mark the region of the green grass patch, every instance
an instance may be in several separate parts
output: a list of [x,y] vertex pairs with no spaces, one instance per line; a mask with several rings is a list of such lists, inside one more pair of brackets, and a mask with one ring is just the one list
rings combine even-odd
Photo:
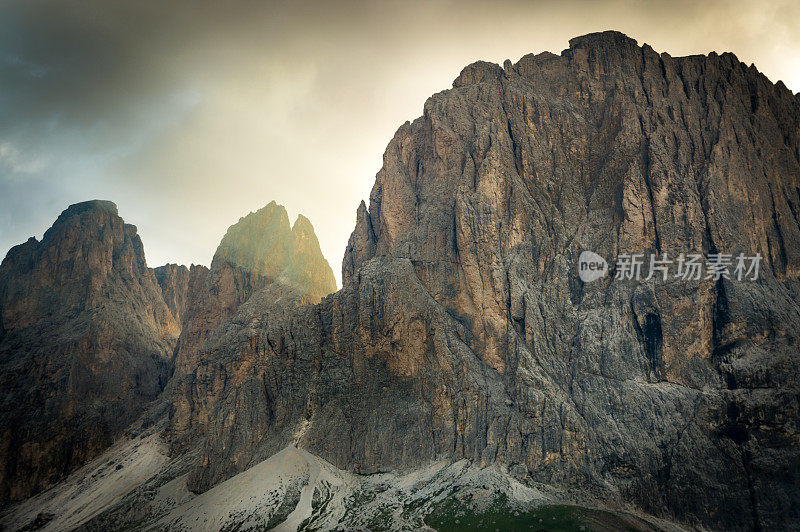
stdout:
[[625,516],[621,516],[615,513],[568,505],[549,505],[526,509],[510,503],[506,495],[501,493],[496,495],[488,505],[480,505],[451,496],[437,504],[424,520],[427,525],[440,532],[481,531],[527,531],[570,532],[606,531],[633,531],[647,529],[635,526],[634,521]]

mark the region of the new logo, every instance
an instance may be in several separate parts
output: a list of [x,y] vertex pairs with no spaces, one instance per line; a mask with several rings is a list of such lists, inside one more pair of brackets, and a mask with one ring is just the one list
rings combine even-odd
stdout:
[[591,251],[584,251],[579,255],[578,266],[578,273],[579,277],[585,284],[596,280],[606,275],[608,271],[608,263],[603,257]]

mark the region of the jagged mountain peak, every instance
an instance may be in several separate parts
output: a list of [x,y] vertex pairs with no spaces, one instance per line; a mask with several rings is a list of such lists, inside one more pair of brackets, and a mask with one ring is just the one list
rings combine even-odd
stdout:
[[322,253],[311,222],[300,214],[292,227],[285,207],[273,201],[264,207],[243,217],[230,227],[220,243],[209,270],[197,267],[189,271],[165,267],[157,271],[164,294],[171,307],[182,316],[182,331],[175,359],[176,373],[191,371],[204,356],[204,347],[207,339],[217,333],[222,334],[228,320],[255,294],[266,289],[295,305],[315,303],[336,290],[335,277]]
[[[125,223],[119,215],[117,206],[114,202],[106,200],[91,200],[70,205],[58,217],[52,226],[44,234],[43,241],[54,238],[55,234],[62,235],[58,238],[63,238],[65,228],[74,228],[79,231],[90,232],[107,225],[119,225],[132,238],[138,240],[136,226]],[[144,253],[142,247],[137,245],[138,250],[144,258]]]
[[228,229],[215,254],[211,267],[212,271],[217,270],[226,264],[285,283],[302,294],[309,294],[315,300],[335,291],[336,287],[332,271],[321,251],[312,223],[304,215],[298,215],[294,225],[290,224],[285,207],[273,201],[264,207],[243,217]]
[[624,48],[637,47],[638,45],[637,41],[624,33],[616,30],[604,30],[606,31],[594,32],[575,37],[569,40],[569,45],[570,49],[585,48],[595,48],[620,47]]
[[314,228],[312,224],[309,219],[301,214],[298,214],[294,224],[292,226],[292,231],[296,233],[315,234]]
[[162,391],[169,372],[168,364],[179,332],[178,324],[167,307],[152,270],[146,267],[143,248],[135,227],[124,223],[112,201],[90,201],[73,205],[64,210],[40,242],[32,238],[10,251],[0,267],[0,387],[4,393],[4,405],[0,412],[0,428],[3,440],[14,444],[0,445],[0,499],[23,498],[45,487],[103,451]]
[[119,216],[118,208],[115,202],[108,200],[93,199],[73,204],[67,207],[61,214],[58,219],[67,218],[85,212],[91,212],[95,211],[100,212],[106,212],[114,215],[115,216]]
[[273,202],[264,207],[241,218],[237,223],[230,226],[221,241],[215,253],[211,266],[212,270],[218,269],[223,262],[242,267],[254,272],[275,276],[285,267],[290,251],[292,236],[288,215],[284,207]]

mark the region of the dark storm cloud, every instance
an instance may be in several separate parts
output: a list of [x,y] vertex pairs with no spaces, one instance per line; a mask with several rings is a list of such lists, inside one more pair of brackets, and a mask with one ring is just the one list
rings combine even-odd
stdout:
[[153,7],[132,9],[121,3],[91,2],[7,2],[0,5],[0,232],[0,247],[5,248],[22,239],[24,234],[38,233],[67,203],[81,200],[108,187],[115,177],[101,174],[112,161],[129,156],[156,122],[170,113],[169,104],[175,81],[168,71],[160,70],[159,55],[176,44],[168,27],[173,16],[155,16]]

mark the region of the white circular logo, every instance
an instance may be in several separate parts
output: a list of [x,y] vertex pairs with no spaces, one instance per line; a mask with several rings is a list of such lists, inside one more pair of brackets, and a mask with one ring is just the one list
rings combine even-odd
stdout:
[[579,255],[578,266],[578,273],[579,277],[585,284],[596,280],[606,275],[608,271],[608,263],[603,257],[591,251],[584,251]]

